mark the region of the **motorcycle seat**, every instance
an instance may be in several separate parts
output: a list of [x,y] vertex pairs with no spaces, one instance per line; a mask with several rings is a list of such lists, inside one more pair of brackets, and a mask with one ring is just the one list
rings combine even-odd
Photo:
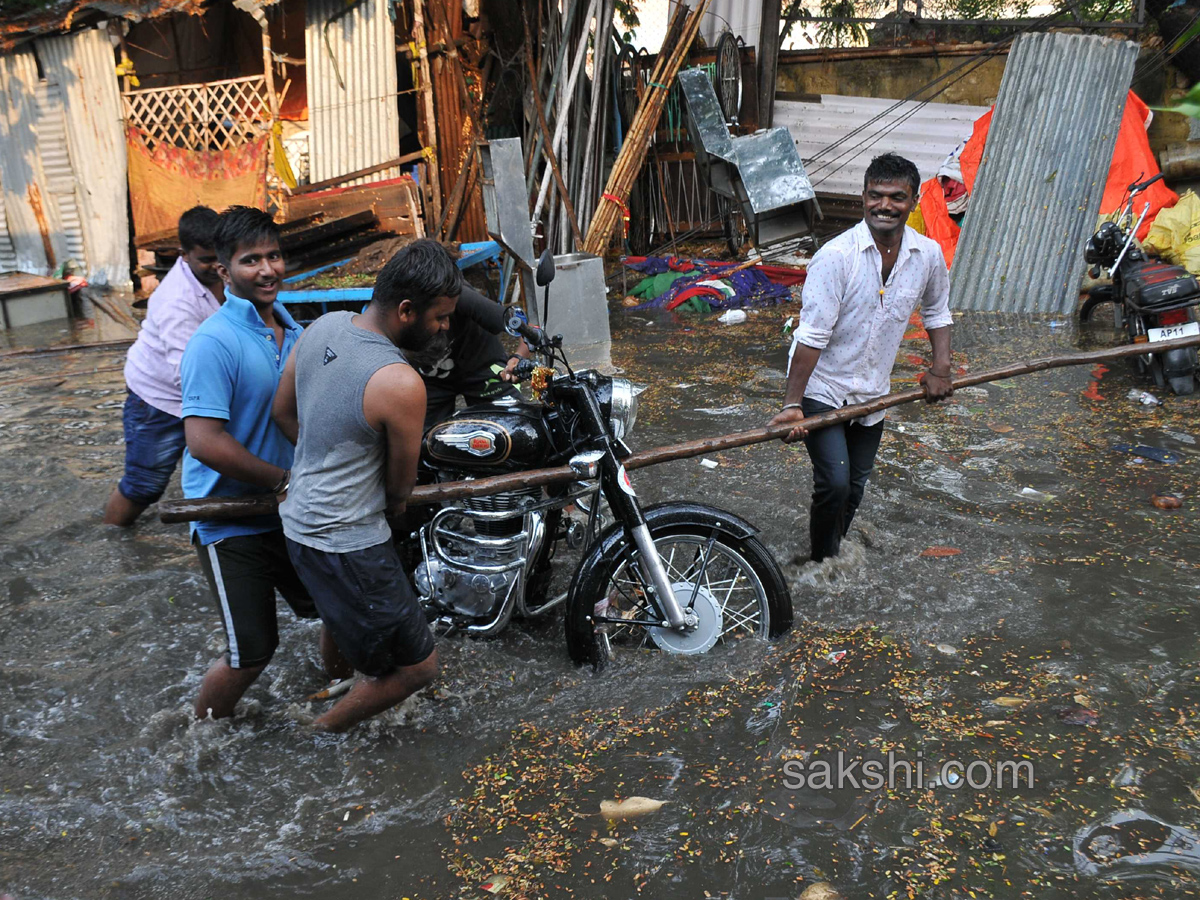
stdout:
[[1131,307],[1140,312],[1157,312],[1200,304],[1200,281],[1183,267],[1154,260],[1147,260],[1132,264],[1124,275],[1124,284],[1126,300]]

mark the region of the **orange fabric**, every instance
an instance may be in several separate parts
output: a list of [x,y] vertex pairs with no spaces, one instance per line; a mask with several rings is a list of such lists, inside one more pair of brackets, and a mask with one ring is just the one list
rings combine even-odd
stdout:
[[[1129,90],[1100,208],[1100,215],[1108,215],[1119,209],[1127,187],[1130,183],[1148,178],[1158,173],[1159,168],[1148,141],[1145,124],[1149,111],[1145,103]],[[949,265],[952,261],[960,230],[949,217],[936,177],[922,186],[921,204],[928,235],[938,241]],[[969,192],[973,192],[976,178],[985,151],[986,139],[994,110],[994,106],[977,120],[959,159],[964,182]],[[1140,214],[1141,204],[1150,202],[1150,209],[1136,237],[1144,240],[1158,211],[1175,205],[1179,196],[1160,181],[1141,194],[1135,214]]]
[[924,219],[926,236],[936,241],[941,247],[947,267],[951,266],[961,228],[949,215],[942,187],[938,179],[934,176],[921,186],[920,199],[920,209]]
[[960,156],[959,160],[964,182],[969,193],[973,192],[976,177],[982,158],[988,132],[994,111],[993,106],[975,122],[971,136],[968,140]]
[[[1128,185],[1159,173],[1160,169],[1148,141],[1145,125],[1150,109],[1130,90],[1124,112],[1117,144],[1101,204],[1100,213],[1106,215],[1119,210]],[[1146,237],[1156,215],[1161,209],[1173,207],[1180,197],[1160,180],[1137,197],[1135,204],[1134,216],[1139,215],[1143,204],[1149,201],[1149,211],[1137,233],[1139,241]]]
[[174,231],[181,214],[195,205],[203,204],[219,211],[236,204],[263,208],[266,200],[265,176],[270,147],[268,134],[249,143],[223,151],[192,151],[159,143],[153,151],[148,148],[144,133],[133,127],[127,127],[128,178],[135,231],[138,235]]

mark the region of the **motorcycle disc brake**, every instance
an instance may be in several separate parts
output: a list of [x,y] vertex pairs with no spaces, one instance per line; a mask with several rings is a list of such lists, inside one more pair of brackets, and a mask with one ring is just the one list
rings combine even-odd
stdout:
[[693,611],[699,621],[696,628],[688,632],[681,632],[668,628],[655,627],[648,629],[655,644],[663,651],[684,655],[702,654],[712,648],[722,634],[723,628],[723,617],[720,605],[707,588],[701,585],[697,592],[695,585],[687,581],[673,584],[672,589],[681,606],[692,600],[693,590],[696,594],[693,604]]

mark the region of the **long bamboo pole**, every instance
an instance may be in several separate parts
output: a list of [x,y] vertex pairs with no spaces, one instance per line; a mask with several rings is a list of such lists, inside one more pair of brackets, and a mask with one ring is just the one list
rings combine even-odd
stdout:
[[[623,463],[630,470],[756,444],[784,437],[797,425],[812,431],[924,398],[924,388],[918,387],[884,396],[874,401],[842,407],[837,410],[806,418],[797,423],[772,428],[766,427],[641,451],[630,456]],[[410,507],[574,481],[578,477],[568,465],[461,482],[417,486],[407,502]],[[1147,353],[1147,344],[1139,343],[1104,350],[1039,358],[953,379],[952,383],[956,389],[1052,369],[1109,362]],[[246,498],[212,498],[163,502],[158,506],[163,523],[236,518],[273,513],[277,507],[273,494]],[[1155,353],[1200,346],[1200,337],[1188,337],[1154,344]]]

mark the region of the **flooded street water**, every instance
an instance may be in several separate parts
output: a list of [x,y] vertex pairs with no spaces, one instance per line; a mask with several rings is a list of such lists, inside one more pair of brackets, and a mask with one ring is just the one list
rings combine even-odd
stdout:
[[[795,898],[811,883],[828,881],[846,897],[1179,897],[1196,893],[1200,867],[1200,527],[1200,395],[1146,407],[1126,398],[1130,388],[1154,389],[1122,366],[1055,370],[961,392],[947,407],[910,406],[891,411],[876,469],[842,557],[817,567],[792,561],[807,554],[808,457],[802,448],[775,443],[661,466],[633,473],[642,500],[698,499],[743,515],[759,527],[790,579],[797,626],[779,642],[687,659],[648,652],[597,677],[567,661],[560,620],[515,623],[496,641],[440,640],[443,673],[433,689],[346,737],[315,736],[305,696],[323,686],[314,628],[281,614],[281,648],[232,721],[192,722],[189,710],[202,674],[223,646],[217,617],[184,527],[146,520],[127,533],[100,525],[100,509],[121,471],[122,349],[0,361],[0,891],[15,898],[485,898],[481,885],[500,874],[506,896]],[[780,325],[796,308],[776,307],[733,327],[656,313],[614,314],[614,361],[647,388],[631,443],[635,450],[759,426],[780,406],[787,355]],[[974,372],[1037,356],[1113,344],[1110,328],[978,315],[955,320],[955,364]],[[837,755],[924,763],[925,784],[832,789],[793,781]],[[944,761],[1030,762],[1035,783],[978,790],[938,771]],[[598,815],[601,801],[634,796],[666,802],[658,811],[613,824]],[[908,387],[929,346],[915,337],[902,345],[894,386]],[[1156,509],[1152,495],[1178,493],[1182,509]],[[1161,463],[1136,447],[1171,451]]]

